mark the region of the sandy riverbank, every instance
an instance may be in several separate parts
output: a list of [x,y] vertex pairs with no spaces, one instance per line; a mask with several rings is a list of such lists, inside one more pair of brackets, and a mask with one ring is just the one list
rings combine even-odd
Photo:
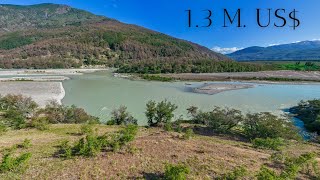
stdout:
[[65,91],[61,82],[0,82],[0,93],[1,95],[12,94],[21,94],[25,96],[30,97],[42,107],[44,107],[50,100],[54,100],[60,103],[61,103],[62,98],[63,99],[65,95]]
[[68,80],[71,78],[64,76],[31,76],[9,77],[4,77],[4,78],[0,76],[0,82],[15,81],[28,81],[45,82],[52,82],[50,81],[58,82],[66,80]]
[[108,70],[106,69],[44,69],[34,70],[24,69],[6,70],[1,70],[0,68],[0,77],[3,76],[18,76],[16,75],[26,76],[30,75],[45,76],[51,75],[58,76],[79,75],[82,75],[86,73],[91,73],[99,71]]
[[50,100],[54,100],[60,103],[65,96],[65,91],[61,81],[71,79],[67,76],[74,75],[82,75],[88,73],[94,73],[92,72],[107,70],[105,69],[55,69],[33,70],[24,70],[0,70],[0,95],[15,94],[21,94],[25,96],[30,97],[42,107],[44,107]]

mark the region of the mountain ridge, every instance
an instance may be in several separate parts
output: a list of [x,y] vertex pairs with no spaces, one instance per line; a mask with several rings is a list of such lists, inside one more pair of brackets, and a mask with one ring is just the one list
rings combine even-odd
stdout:
[[226,55],[229,56],[229,57],[238,61],[244,61],[267,60],[273,61],[282,60],[320,60],[320,40],[306,40],[306,41],[284,44],[276,45],[265,47],[254,46],[246,48]]
[[[77,9],[64,5],[47,3],[28,6],[12,5],[0,5],[0,68],[19,68],[31,66],[35,68],[52,68],[53,63],[59,68],[77,67],[80,65],[99,65],[109,63],[116,63],[124,60],[128,61],[150,59],[178,59],[182,58],[193,59],[211,59],[216,61],[225,60],[229,61],[230,59],[221,54],[213,52],[205,47],[188,41],[175,38],[158,32],[134,25],[122,23],[116,20],[102,16],[98,16],[86,11]],[[47,67],[44,65],[48,63],[51,64]],[[28,65],[28,61],[33,62]]]

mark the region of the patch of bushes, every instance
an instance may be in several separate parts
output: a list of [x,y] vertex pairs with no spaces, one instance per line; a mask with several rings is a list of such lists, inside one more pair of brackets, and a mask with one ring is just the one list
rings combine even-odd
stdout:
[[4,114],[5,120],[7,125],[13,129],[22,129],[27,127],[26,118],[20,111],[12,109],[6,111],[5,116]]
[[23,116],[31,115],[35,110],[38,106],[30,97],[25,97],[21,95],[12,95],[10,94],[3,97],[0,96],[0,110],[6,111],[11,110],[17,111]]
[[32,119],[30,123],[30,127],[35,128],[41,131],[48,130],[50,125],[49,126],[49,121],[47,117],[36,117]]
[[80,133],[83,135],[90,135],[94,133],[94,124],[88,123],[84,123],[86,124],[82,124],[80,128]]
[[283,167],[283,171],[279,174],[278,174],[274,171],[264,166],[262,166],[260,170],[257,174],[256,176],[258,180],[273,179],[277,180],[296,179],[300,171],[301,172],[302,171],[311,177],[319,177],[318,163],[316,159],[316,155],[313,153],[305,153],[307,154],[303,154],[298,157],[287,157],[283,158],[285,159],[282,165]]
[[5,134],[3,133],[7,132],[7,126],[1,122],[0,123],[0,135]]
[[17,145],[18,148],[21,148],[26,149],[31,147],[32,146],[31,141],[30,139],[25,139],[22,143]]
[[226,174],[221,177],[217,178],[217,180],[239,180],[244,179],[244,178],[248,173],[247,169],[245,167],[241,166],[239,167],[237,167],[232,171]]
[[243,126],[243,131],[246,137],[250,139],[261,138],[273,138],[294,139],[298,140],[302,138],[301,137],[298,133],[297,129],[290,120],[284,118],[280,118],[270,113],[258,113],[256,114],[247,114],[246,118],[244,119]]
[[9,171],[18,172],[23,171],[26,167],[26,166],[32,155],[30,154],[32,153],[24,153],[16,156],[14,155],[15,151],[15,148],[13,147],[3,153],[2,160],[0,166],[0,173],[8,172]]
[[137,119],[136,119],[128,112],[127,111],[127,107],[125,106],[120,106],[119,108],[112,111],[111,114],[112,115],[111,120],[106,123],[109,125],[128,125],[130,124],[137,125]]
[[130,142],[133,141],[137,133],[138,127],[134,125],[129,125],[117,133],[108,134],[102,135],[104,136],[99,136],[92,134],[87,135],[85,138],[82,138],[72,146],[70,145],[68,141],[64,141],[60,146],[58,153],[59,157],[69,158],[73,156],[95,156],[102,151],[117,151]]
[[170,123],[172,120],[174,116],[174,112],[178,107],[174,104],[166,100],[158,103],[157,103],[154,101],[149,101],[146,106],[147,106],[147,110],[146,110],[145,114],[148,120],[148,125],[153,127],[156,126],[163,126],[167,123]]
[[70,107],[58,104],[57,102],[53,101],[52,101],[47,104],[45,108],[39,111],[38,114],[41,114],[45,116],[51,124],[60,124],[58,123],[65,124],[78,124],[85,123],[89,121],[94,121],[99,122],[98,118],[92,116],[86,113],[83,108],[78,108],[74,105]]
[[263,165],[260,169],[260,170],[256,176],[257,178],[257,180],[280,180],[280,179],[274,171],[264,166]]
[[187,128],[183,136],[183,139],[188,140],[192,138],[193,136],[194,138],[194,132],[191,128]]
[[188,109],[190,115],[191,113],[192,117],[192,121],[198,124],[202,124],[206,125],[212,129],[214,131],[218,133],[226,133],[230,132],[232,128],[236,126],[241,122],[243,121],[243,117],[240,111],[234,109],[230,109],[228,108],[224,109],[217,107],[215,107],[212,111],[208,112],[201,112],[203,111],[197,112],[190,112],[191,110],[194,111],[194,109]]
[[320,135],[320,99],[314,99],[316,100],[302,101],[298,104],[298,106],[290,108],[290,112],[294,114],[300,119],[304,122],[305,126],[308,131],[315,132],[319,135]]
[[253,147],[262,149],[279,150],[280,150],[281,147],[285,145],[284,139],[280,138],[265,138],[267,139],[261,138],[257,138],[253,140],[252,141]]
[[169,122],[167,123],[165,123],[164,128],[164,130],[170,132],[174,130],[173,125],[173,123]]
[[173,78],[160,76],[158,75],[143,75],[141,76],[143,80],[144,79],[150,81],[157,81],[166,82],[170,82],[174,80]]
[[68,159],[72,157],[72,147],[69,142],[70,141],[66,140],[62,142],[59,146],[60,149],[59,150],[57,153],[59,156],[60,157]]
[[[276,138],[288,139],[301,140],[302,138],[298,131],[298,130],[288,118],[281,118],[270,113],[259,113],[242,115],[241,111],[236,110],[227,108],[223,109],[216,106],[212,111],[207,112],[199,111],[197,107],[193,106],[187,109],[188,113],[191,117],[191,123],[198,124],[202,126],[204,125],[215,133],[237,135],[246,137],[249,141],[258,138],[261,138],[255,141],[256,143],[267,144],[271,145],[272,142],[275,146],[278,141],[271,142],[271,139],[278,139]],[[269,141],[262,142],[262,139],[266,139]]]
[[180,164],[175,165],[171,164],[167,164],[165,167],[164,179],[167,180],[185,180],[187,179],[187,175],[190,173],[190,169],[186,165]]

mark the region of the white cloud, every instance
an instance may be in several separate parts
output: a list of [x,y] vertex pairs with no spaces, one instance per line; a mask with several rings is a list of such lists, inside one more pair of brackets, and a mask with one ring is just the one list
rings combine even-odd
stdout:
[[225,48],[216,46],[214,47],[210,50],[223,54],[227,54],[232,53],[239,50],[243,49],[244,48],[233,47],[229,48]]

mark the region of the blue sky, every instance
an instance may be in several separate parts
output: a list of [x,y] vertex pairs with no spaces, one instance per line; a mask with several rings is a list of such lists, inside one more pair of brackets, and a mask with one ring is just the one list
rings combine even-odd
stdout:
[[[35,4],[48,2],[62,4],[67,4],[77,8],[84,9],[96,14],[102,15],[119,20],[126,23],[139,25],[148,28],[183,39],[198,43],[209,48],[217,47],[215,49],[221,51],[246,47],[251,46],[267,46],[273,44],[280,44],[306,40],[320,39],[320,22],[318,19],[320,16],[320,0],[89,0],[91,1],[83,0],[2,0],[1,3],[8,4]],[[268,28],[261,28],[257,26],[256,19],[256,8],[260,8],[264,10],[271,7],[274,10],[278,8],[283,8],[287,10],[285,16],[288,16],[289,12],[295,8],[298,11],[297,16],[301,22],[301,26],[295,30],[291,29],[292,21],[288,20],[288,26],[281,28],[270,27]],[[226,8],[230,13],[234,13],[240,7],[242,15],[242,23],[246,25],[246,28],[237,28],[234,26],[227,28],[223,28],[223,9]],[[187,22],[187,8],[192,10],[194,24],[202,24],[206,22],[203,18],[206,14],[201,10],[208,9],[213,10],[213,23],[212,27],[206,28],[197,28],[195,27],[189,28]],[[273,17],[271,22],[282,23]]]

